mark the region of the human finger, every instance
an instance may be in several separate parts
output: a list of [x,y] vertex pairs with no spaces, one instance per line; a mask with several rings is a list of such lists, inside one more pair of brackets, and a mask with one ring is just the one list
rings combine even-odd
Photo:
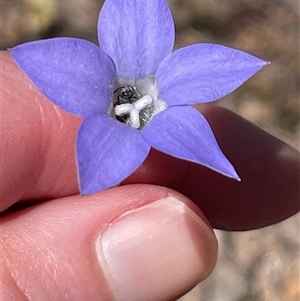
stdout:
[[1,130],[2,134],[1,149],[1,179],[0,194],[2,198],[0,204],[0,212],[20,200],[44,198],[53,198],[78,193],[75,156],[74,149],[76,135],[81,119],[71,115],[52,105],[32,84],[29,80],[13,61],[9,53],[2,51],[0,72],[1,84]]
[[217,250],[216,238],[201,212],[189,201],[183,196],[167,188],[144,185],[129,185],[106,190],[97,194],[83,197],[73,196],[42,203],[30,208],[4,216],[0,221],[1,234],[2,300],[70,300],[74,301],[90,300],[109,301],[107,300],[138,301],[173,300],[184,294],[209,274],[215,265]]

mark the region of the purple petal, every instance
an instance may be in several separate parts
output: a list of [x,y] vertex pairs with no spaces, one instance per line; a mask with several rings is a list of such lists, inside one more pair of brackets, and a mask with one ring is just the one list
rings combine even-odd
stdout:
[[147,124],[141,132],[143,137],[150,145],[158,150],[176,157],[201,164],[229,177],[235,178],[239,178],[232,165],[224,155],[219,147],[212,131],[207,121],[196,109],[188,106],[184,106],[180,107],[170,107],[157,115]]
[[137,79],[154,73],[160,63],[167,55],[171,53],[173,47],[175,34],[173,18],[165,0],[106,0],[100,14],[98,24],[98,36],[101,49],[108,53],[115,63],[117,68],[117,72],[121,77]]
[[115,78],[115,68],[109,56],[96,45],[85,40],[69,38],[57,38],[27,43],[13,48],[10,51],[14,59],[19,66],[33,82],[39,90],[53,102],[68,112],[85,117],[96,112],[106,112],[112,100],[112,96],[113,82]]
[[90,194],[118,184],[138,168],[143,162],[147,156],[150,150],[150,146],[145,142],[138,131],[113,119],[105,114],[95,114],[88,117],[84,120],[79,130],[77,140],[77,159],[79,175],[80,189],[82,194]]
[[195,44],[197,45],[188,46],[178,50],[173,53],[164,60],[158,68],[156,75],[160,98],[165,100],[170,105],[180,105],[202,103],[216,100],[227,95],[244,83],[248,79],[259,70],[268,63],[244,52],[229,48],[224,46],[211,44]]

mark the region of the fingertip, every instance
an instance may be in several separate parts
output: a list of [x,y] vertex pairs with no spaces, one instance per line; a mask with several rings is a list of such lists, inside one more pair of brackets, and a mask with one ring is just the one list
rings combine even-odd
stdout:
[[170,300],[188,291],[207,276],[212,270],[216,261],[216,241],[212,231],[193,211],[182,202],[173,196],[169,196],[126,213],[113,222],[96,240],[96,249],[99,261],[116,300],[150,300]]

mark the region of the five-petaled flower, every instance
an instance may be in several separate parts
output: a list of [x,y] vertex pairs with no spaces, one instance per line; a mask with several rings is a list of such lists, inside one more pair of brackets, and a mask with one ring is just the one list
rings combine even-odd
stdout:
[[28,76],[39,90],[45,94],[52,102],[70,113],[84,117],[83,121],[78,133],[76,148],[80,190],[82,194],[93,193],[118,184],[136,170],[146,158],[151,147],[176,157],[204,165],[229,177],[238,179],[238,175],[219,147],[208,123],[198,111],[189,105],[217,100],[233,91],[267,63],[245,52],[214,44],[195,44],[172,52],[175,33],[172,16],[165,0],[106,0],[100,13],[98,24],[98,35],[100,47],[88,41],[72,38],[57,38],[23,44],[11,49],[11,54],[18,65]]

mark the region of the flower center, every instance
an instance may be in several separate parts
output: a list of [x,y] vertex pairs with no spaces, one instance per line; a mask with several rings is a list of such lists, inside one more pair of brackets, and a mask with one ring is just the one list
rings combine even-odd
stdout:
[[[151,85],[145,89],[145,85],[144,80],[141,85],[141,82],[137,83],[137,87],[129,84],[124,84],[118,87],[114,92],[113,107],[111,112],[111,116],[117,120],[136,129],[141,129],[158,113],[166,108],[167,106],[165,102],[160,100],[155,99],[156,97],[156,88],[152,87]],[[149,84],[149,80],[147,80],[145,84]]]

